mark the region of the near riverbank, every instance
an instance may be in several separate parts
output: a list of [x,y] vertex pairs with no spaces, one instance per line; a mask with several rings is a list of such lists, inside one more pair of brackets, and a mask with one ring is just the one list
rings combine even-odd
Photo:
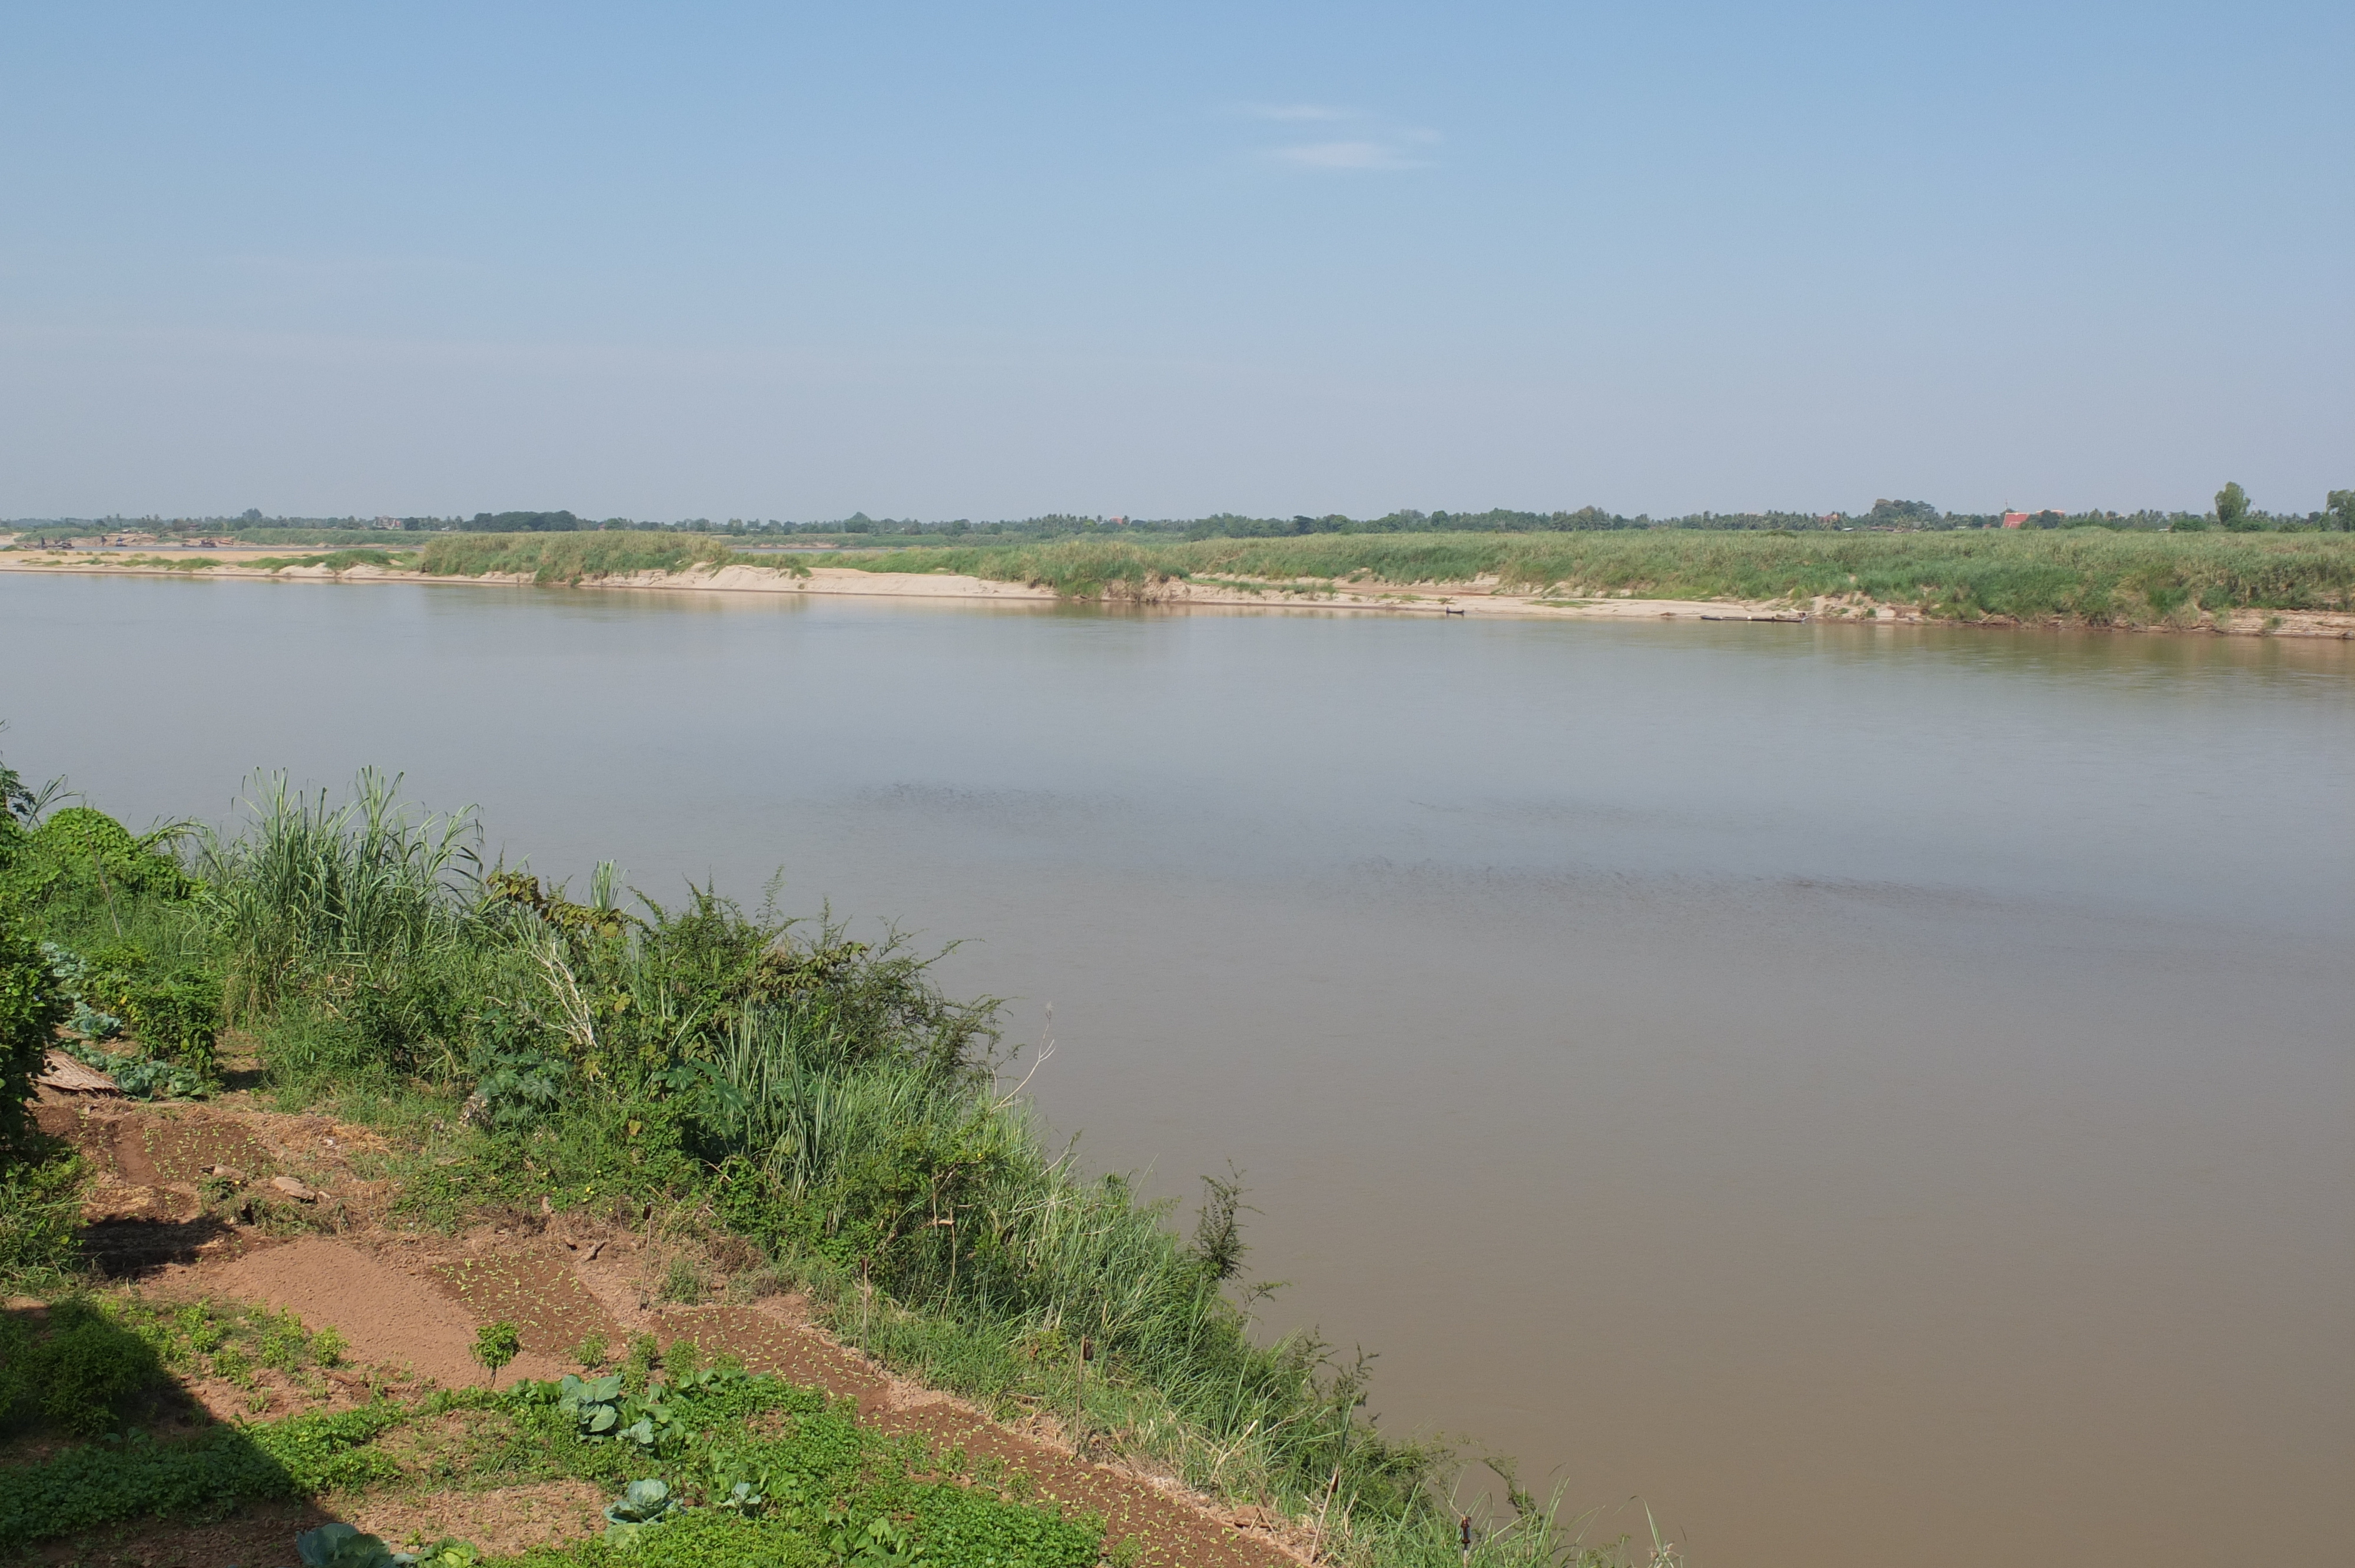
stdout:
[[1147,542],[1088,538],[1030,546],[954,546],[831,556],[825,567],[747,556],[717,540],[671,535],[610,533],[437,536],[414,552],[363,549],[300,556],[226,550],[195,558],[123,553],[0,550],[0,569],[368,580],[456,580],[658,590],[864,595],[1009,601],[1088,601],[1209,609],[1273,609],[1540,618],[1791,620],[1990,626],[2064,626],[2258,635],[2355,637],[2355,535],[2130,534],[2079,530],[1902,535],[1724,533],[1324,535],[1287,539]]
[[[172,824],[144,834],[0,769],[0,1551],[184,1562],[186,1527],[234,1524],[207,1559],[283,1563],[293,1531],[344,1520],[467,1542],[431,1549],[435,1568],[933,1564],[940,1568],[1279,1568],[1285,1561],[1427,1568],[1460,1562],[1465,1464],[1365,1418],[1366,1358],[1339,1358],[1313,1334],[1257,1331],[1237,1183],[1209,1179],[1188,1238],[1121,1176],[1086,1177],[1033,1119],[990,1003],[943,995],[921,954],[743,910],[705,888],[672,906],[624,895],[603,866],[582,901],[486,863],[475,822],[411,810],[374,774],[340,807],[258,779],[246,830],[228,840]],[[1507,1512],[1473,1521],[1474,1561],[1496,1568],[1673,1568],[1675,1552],[1581,1546],[1572,1521],[1508,1485]]]

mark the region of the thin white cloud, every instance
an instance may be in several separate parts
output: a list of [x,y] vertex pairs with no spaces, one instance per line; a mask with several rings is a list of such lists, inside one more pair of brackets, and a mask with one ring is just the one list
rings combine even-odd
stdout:
[[1287,122],[1329,122],[1359,117],[1360,111],[1334,106],[1304,103],[1285,105],[1252,105],[1242,107],[1239,111],[1252,118]]
[[[1348,140],[1298,144],[1270,150],[1268,156],[1296,168],[1317,171],[1391,171],[1430,167],[1432,160],[1412,156],[1398,141]],[[1427,136],[1416,140],[1435,140]]]

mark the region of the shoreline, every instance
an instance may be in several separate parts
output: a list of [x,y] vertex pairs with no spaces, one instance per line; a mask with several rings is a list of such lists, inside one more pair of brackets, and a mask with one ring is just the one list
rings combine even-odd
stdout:
[[1138,588],[1075,598],[1048,587],[945,572],[892,573],[837,567],[775,567],[738,563],[584,577],[566,584],[540,584],[525,573],[439,574],[362,564],[336,570],[325,565],[250,566],[226,552],[196,568],[99,559],[0,559],[0,571],[36,575],[65,574],[346,582],[404,582],[619,590],[809,595],[1043,604],[1068,603],[1220,610],[1280,609],[1548,620],[1665,620],[1994,629],[2056,629],[2355,640],[2355,611],[2243,609],[2200,613],[2191,623],[2104,624],[2062,616],[2035,620],[1997,615],[1971,620],[1924,614],[1916,607],[1879,602],[1856,596],[1793,600],[1689,599],[1504,592],[1492,581],[1311,586],[1233,579],[1214,583],[1171,577]]

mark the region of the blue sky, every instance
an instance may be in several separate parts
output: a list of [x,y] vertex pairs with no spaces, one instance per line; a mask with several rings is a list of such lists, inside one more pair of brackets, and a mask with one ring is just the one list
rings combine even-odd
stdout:
[[0,13],[0,514],[438,513],[545,506],[645,517],[1384,512],[1394,507],[1859,508],[1890,495],[1953,506],[2200,506],[2229,477],[2267,507],[2307,511],[2355,476],[2355,6],[2311,5],[1220,5],[37,6]]

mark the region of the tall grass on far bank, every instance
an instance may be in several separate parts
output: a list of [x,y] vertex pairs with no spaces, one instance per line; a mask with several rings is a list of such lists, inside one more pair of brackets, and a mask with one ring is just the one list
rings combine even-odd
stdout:
[[2355,601],[2355,535],[2123,533],[2090,528],[2062,531],[1889,534],[1633,531],[1551,534],[1317,535],[1294,538],[1155,541],[1085,538],[1031,545],[948,546],[837,557],[832,564],[879,572],[948,572],[1052,587],[1068,597],[1139,597],[1156,582],[1216,575],[1310,588],[1412,587],[1491,579],[1507,590],[1582,596],[1625,593],[1645,598],[1798,602],[1851,594],[1881,603],[1919,606],[1925,614],[1965,620],[1998,617],[2134,626],[2229,609],[2343,610]]
[[428,540],[420,554],[416,569],[429,576],[480,577],[491,574],[527,575],[538,584],[577,584],[584,579],[644,572],[677,572],[695,566],[729,564],[738,557],[727,545],[709,539],[667,534],[615,530],[554,534],[486,534],[439,535]]

